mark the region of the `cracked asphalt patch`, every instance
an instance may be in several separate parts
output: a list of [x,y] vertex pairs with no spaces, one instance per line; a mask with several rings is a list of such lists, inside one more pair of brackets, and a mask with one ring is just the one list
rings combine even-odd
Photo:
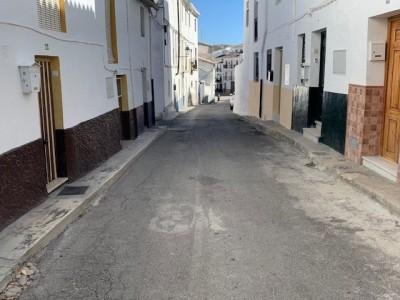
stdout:
[[257,133],[252,125],[242,121],[229,111],[228,103],[200,107],[172,122],[173,128],[156,142],[149,149],[90,211],[73,224],[34,261],[40,270],[39,277],[24,293],[21,299],[319,299],[400,299],[400,235],[399,218],[392,215],[372,200],[343,182],[307,165],[309,161],[299,152],[283,140]]

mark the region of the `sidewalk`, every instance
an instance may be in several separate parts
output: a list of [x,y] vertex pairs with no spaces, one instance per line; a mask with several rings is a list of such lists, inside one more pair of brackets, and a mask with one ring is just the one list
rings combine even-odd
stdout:
[[345,160],[344,156],[323,144],[316,144],[310,141],[297,132],[287,129],[272,121],[263,121],[253,117],[243,117],[244,120],[254,125],[259,130],[271,136],[283,139],[306,154],[309,159],[314,163],[316,168],[329,173],[352,185],[359,190],[369,195],[384,206],[392,213],[400,215],[400,185],[390,181],[378,175],[364,167]]
[[82,215],[91,204],[101,198],[104,193],[124,174],[134,161],[140,157],[142,153],[167,130],[164,128],[154,128],[148,130],[140,136],[135,141],[125,141],[122,143],[123,149],[108,160],[96,169],[89,173],[84,177],[70,184],[64,186],[60,189],[62,190],[66,187],[80,187],[87,188],[86,192],[82,195],[60,196],[58,191],[51,194],[46,201],[23,216],[0,232],[0,293],[5,288],[12,278],[15,270],[46,246],[55,238],[65,230],[67,226],[73,222],[81,215]]

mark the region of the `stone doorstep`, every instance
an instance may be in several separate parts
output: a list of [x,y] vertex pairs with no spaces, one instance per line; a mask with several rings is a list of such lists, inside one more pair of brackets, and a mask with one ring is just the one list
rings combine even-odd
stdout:
[[385,158],[378,156],[366,156],[362,158],[362,163],[365,167],[386,178],[394,182],[397,182],[398,172],[398,164],[395,163],[385,159]]
[[313,142],[318,144],[320,140],[321,136],[321,129],[319,128],[303,128],[303,136],[308,139],[312,141]]
[[149,129],[134,141],[123,141],[123,149],[97,168],[89,173],[83,178],[72,183],[71,186],[89,186],[88,192],[81,196],[58,196],[58,190],[49,196],[45,202],[30,211],[0,232],[0,293],[8,285],[16,269],[31,257],[36,254],[64,231],[68,225],[75,221],[79,216],[85,212],[93,200],[98,198],[120,178],[134,161],[159,137],[166,132],[165,128]]
[[242,119],[250,123],[255,124],[259,129],[272,136],[276,136],[283,139],[307,155],[310,160],[314,162],[319,169],[327,172],[348,183],[362,192],[367,194],[387,209],[393,214],[400,215],[400,185],[389,180],[362,166],[350,161],[346,161],[343,155],[335,151],[326,145],[322,144],[316,144],[302,136],[300,133],[285,128],[279,124],[273,121],[263,121],[254,117],[243,117]]

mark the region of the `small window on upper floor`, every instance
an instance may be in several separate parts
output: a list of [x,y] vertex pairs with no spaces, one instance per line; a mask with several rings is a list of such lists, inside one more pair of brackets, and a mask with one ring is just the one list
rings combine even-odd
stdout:
[[254,81],[259,81],[259,54],[260,53],[256,52],[254,54],[254,60],[253,75],[254,77],[253,76]]
[[140,26],[141,36],[144,37],[145,37],[146,26],[145,25],[145,11],[144,7],[140,7]]
[[254,41],[258,41],[258,13],[259,1],[257,0],[255,0],[254,5]]
[[105,0],[105,7],[106,29],[107,48],[108,56],[108,63],[113,64],[118,63],[118,49],[117,40],[116,17],[116,5],[115,0]]
[[39,26],[44,29],[49,30],[61,32],[66,32],[65,4],[64,1],[66,0],[37,0],[37,9]]
[[194,18],[194,29],[196,33],[197,31],[197,20],[198,19]]
[[272,62],[272,49],[268,49],[270,50],[267,50],[267,61],[266,70],[267,80],[271,82],[273,82]]

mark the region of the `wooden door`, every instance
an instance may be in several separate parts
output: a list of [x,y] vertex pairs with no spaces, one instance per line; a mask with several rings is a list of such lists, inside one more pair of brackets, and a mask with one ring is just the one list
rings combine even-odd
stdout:
[[40,65],[41,81],[41,89],[39,93],[39,103],[41,122],[41,126],[42,140],[43,140],[46,163],[47,183],[49,183],[57,179],[57,163],[56,152],[55,129],[54,107],[51,75],[51,60],[46,58],[36,58],[36,62]]
[[391,21],[390,26],[389,35],[388,60],[386,94],[385,123],[384,128],[383,149],[382,153],[384,157],[397,163],[399,159],[400,129],[400,19],[398,18]]

